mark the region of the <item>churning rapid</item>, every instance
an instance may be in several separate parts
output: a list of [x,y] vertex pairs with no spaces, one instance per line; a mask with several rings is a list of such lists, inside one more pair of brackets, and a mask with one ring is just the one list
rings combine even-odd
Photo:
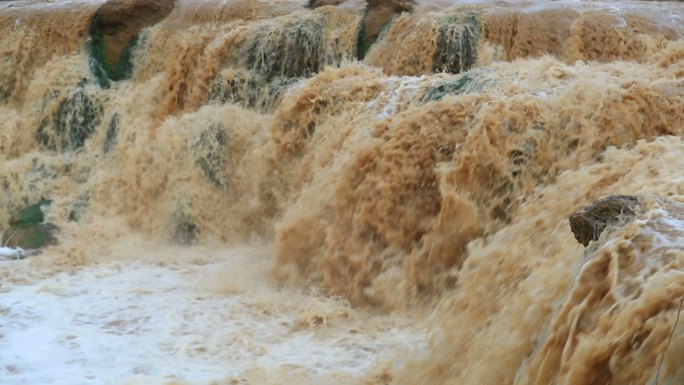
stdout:
[[[19,0],[0,3],[0,220],[4,250],[28,249],[24,259],[0,257],[0,382],[11,384],[151,383],[274,384],[678,384],[684,380],[684,320],[680,321],[684,284],[684,3],[563,1],[453,2],[363,1],[155,0],[66,1]],[[631,205],[580,244],[567,218],[610,194],[628,196]]]

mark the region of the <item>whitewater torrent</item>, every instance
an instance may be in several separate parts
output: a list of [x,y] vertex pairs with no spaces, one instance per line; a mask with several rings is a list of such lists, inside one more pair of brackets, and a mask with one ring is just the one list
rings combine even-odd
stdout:
[[2,383],[23,384],[101,384],[198,383],[243,383],[279,382],[285,376],[295,383],[312,383],[326,377],[333,383],[355,383],[374,365],[389,366],[387,351],[406,354],[424,348],[425,334],[414,323],[403,317],[380,317],[353,310],[346,301],[298,291],[279,291],[265,278],[269,260],[252,249],[239,249],[183,252],[156,250],[159,255],[128,262],[103,263],[74,272],[64,272],[30,283],[3,285],[0,309],[3,318],[0,360],[3,365]]
[[[683,294],[684,161],[684,2],[591,1],[427,2],[350,2],[313,9],[298,1],[177,1],[163,11],[130,23],[109,21],[100,1],[19,1],[0,2],[0,230],[8,231],[11,220],[21,209],[49,198],[44,220],[59,227],[58,243],[37,252],[0,244],[0,383],[5,384],[631,384],[677,384],[684,378],[684,322],[676,323]],[[573,236],[567,218],[575,211],[609,194],[641,194],[644,209],[635,219],[584,248]]]

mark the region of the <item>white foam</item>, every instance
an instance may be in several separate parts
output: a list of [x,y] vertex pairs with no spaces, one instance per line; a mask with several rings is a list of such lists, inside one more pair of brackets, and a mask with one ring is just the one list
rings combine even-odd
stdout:
[[11,259],[20,258],[24,253],[24,249],[20,248],[0,247],[0,260],[5,259]]
[[400,105],[402,101],[411,100],[415,97],[420,90],[426,78],[425,76],[416,77],[416,76],[393,76],[386,79],[391,85],[387,91],[381,93],[367,104],[368,109],[377,111],[375,116],[379,120],[383,120],[400,112]]
[[247,368],[260,367],[269,368],[296,367],[320,374],[331,371],[361,374],[377,359],[394,355],[399,351],[424,347],[426,337],[422,331],[394,327],[371,333],[344,330],[321,334],[308,329],[293,328],[298,316],[293,309],[265,313],[246,292],[232,295],[213,293],[197,283],[218,267],[207,265],[194,268],[174,268],[143,264],[123,266],[112,264],[90,267],[74,274],[61,274],[27,286],[5,286],[0,299],[0,376],[2,384],[65,384],[120,384],[140,381],[147,384],[159,384],[173,379],[199,383],[238,375]]

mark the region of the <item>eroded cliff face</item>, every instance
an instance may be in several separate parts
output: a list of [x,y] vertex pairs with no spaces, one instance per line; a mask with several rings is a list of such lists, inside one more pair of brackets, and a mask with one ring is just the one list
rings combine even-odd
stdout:
[[[59,271],[136,254],[116,246],[123,241],[183,248],[265,243],[271,248],[272,282],[289,287],[311,287],[348,300],[355,308],[422,318],[427,310],[437,307],[429,321],[435,336],[427,358],[404,369],[382,370],[368,381],[407,383],[648,383],[654,379],[657,357],[665,357],[661,376],[671,382],[678,377],[676,334],[667,350],[664,341],[675,320],[678,292],[677,232],[684,123],[684,5],[671,2],[558,2],[470,3],[450,6],[404,2],[339,3],[256,2],[207,2],[125,1],[101,3],[53,3],[23,2],[0,4],[0,224],[4,227],[23,208],[50,198],[44,221],[60,227],[59,244],[47,248],[41,262]],[[588,249],[576,242],[567,219],[578,209],[611,194],[644,194],[631,222],[597,221],[578,238]],[[660,238],[670,240],[666,249],[655,245]]]

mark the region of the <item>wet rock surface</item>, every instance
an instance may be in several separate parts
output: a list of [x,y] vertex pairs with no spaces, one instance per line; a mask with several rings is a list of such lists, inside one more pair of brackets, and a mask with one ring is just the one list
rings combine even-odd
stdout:
[[477,14],[471,11],[464,15],[451,16],[446,18],[439,23],[436,49],[433,58],[433,72],[439,72],[460,73],[466,71],[475,65],[477,58],[477,47],[480,27],[477,20]]
[[221,73],[212,82],[209,89],[209,100],[224,103],[238,104],[245,108],[262,112],[271,112],[277,104],[278,100],[286,89],[297,81],[298,78],[281,76],[278,76],[268,79],[266,75],[249,71],[231,71],[230,76],[223,77]]
[[612,195],[600,199],[590,206],[581,209],[572,214],[569,218],[571,229],[578,242],[586,246],[593,240],[598,240],[600,235],[607,226],[617,224],[621,221],[627,221],[634,217],[639,206],[639,200],[637,196],[621,195]]
[[198,227],[191,216],[181,210],[173,214],[171,219],[173,228],[173,232],[172,237],[175,244],[182,246],[190,246],[196,243],[199,237],[199,231]]
[[37,223],[25,227],[19,226],[13,227],[6,231],[3,237],[3,242],[7,247],[27,249],[38,249],[43,247],[57,244],[56,234],[58,230],[57,226],[51,223]]
[[347,0],[309,0],[308,4],[306,5],[310,8],[314,8],[313,9],[325,6],[336,6],[341,4],[345,2]]
[[138,34],[145,28],[153,25],[164,19],[175,7],[176,0],[109,0],[99,8],[93,19],[90,27],[91,43],[91,55],[95,65],[94,71],[102,86],[108,85],[109,80],[120,80],[129,77],[132,69],[131,58],[131,52],[137,42]]
[[359,51],[358,55],[361,60],[364,57],[366,52],[372,44],[376,42],[384,29],[391,23],[394,18],[403,13],[413,11],[416,2],[409,0],[368,0],[365,17],[362,21],[362,26],[359,38]]
[[318,15],[284,26],[263,26],[256,38],[252,41],[247,58],[250,69],[265,76],[267,81],[281,76],[292,77],[310,76],[320,71],[328,60],[325,56],[325,40],[323,35],[326,20]]
[[196,155],[196,163],[202,170],[206,178],[218,188],[224,188],[226,185],[227,175],[224,173],[227,168],[224,154],[228,139],[225,128],[219,122],[211,125],[208,129],[202,132],[192,146],[192,148]]
[[43,247],[57,244],[57,240],[56,236],[59,230],[57,226],[51,223],[45,223],[45,216],[43,210],[51,204],[51,200],[43,200],[38,203],[29,206],[23,209],[10,219],[9,223],[10,227],[3,233],[2,241],[2,245],[11,248],[18,248],[30,250],[43,248]]
[[[394,18],[404,12],[410,12],[414,9],[416,2],[412,0],[367,0],[367,4],[363,18],[360,26],[357,47],[357,59],[362,60],[371,45],[375,43],[383,30],[391,23]],[[347,0],[309,0],[307,7],[314,9],[325,6],[338,6]]]
[[104,109],[100,100],[88,90],[84,83],[76,88],[72,93],[61,101],[54,115],[46,118],[42,121],[37,133],[36,138],[40,144],[53,151],[60,151],[65,152],[79,149],[83,147],[87,139],[94,133],[101,122]]

